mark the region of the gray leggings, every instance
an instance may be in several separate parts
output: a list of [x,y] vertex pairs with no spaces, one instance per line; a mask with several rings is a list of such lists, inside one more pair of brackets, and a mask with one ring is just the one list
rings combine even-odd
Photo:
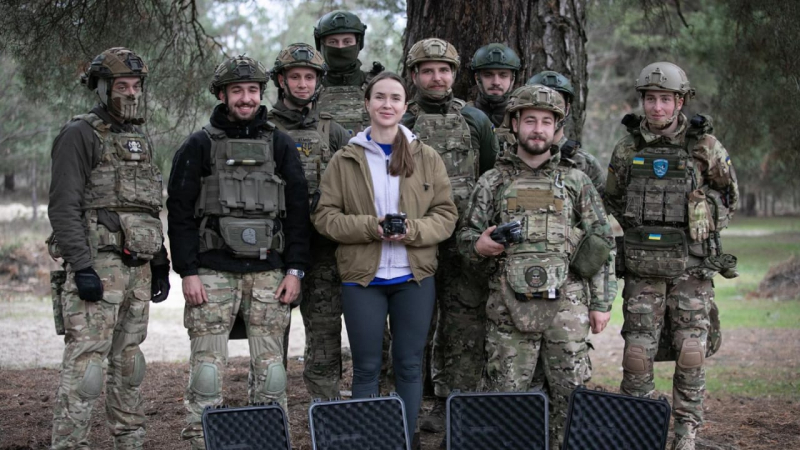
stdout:
[[367,398],[371,395],[379,393],[379,378],[382,361],[382,342],[386,318],[388,313],[392,338],[392,355],[396,389],[405,405],[409,435],[413,437],[422,397],[422,387],[421,366],[423,353],[433,312],[435,296],[434,277],[427,277],[419,284],[414,281],[388,286],[343,286],[342,295],[343,312],[353,358],[353,377],[352,390],[353,398]]

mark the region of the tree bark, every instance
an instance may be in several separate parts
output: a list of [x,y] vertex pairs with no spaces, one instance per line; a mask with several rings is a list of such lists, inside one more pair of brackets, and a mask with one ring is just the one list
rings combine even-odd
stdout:
[[493,42],[505,43],[517,53],[522,61],[522,66],[514,85],[521,86],[533,75],[543,70],[553,70],[561,73],[571,80],[576,92],[571,115],[567,118],[566,133],[570,138],[579,139],[582,131],[587,90],[586,19],[586,0],[500,0],[488,1],[452,0],[448,1],[428,0],[407,0],[407,25],[404,35],[404,53],[407,54],[413,43],[426,38],[437,37],[454,44],[460,55],[461,69],[457,75],[453,88],[456,97],[466,100],[474,100],[477,90],[469,65],[472,56],[478,48]]

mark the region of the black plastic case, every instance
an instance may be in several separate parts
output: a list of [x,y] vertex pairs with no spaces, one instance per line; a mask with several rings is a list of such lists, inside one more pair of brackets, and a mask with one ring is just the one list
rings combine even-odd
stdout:
[[326,401],[314,400],[309,410],[309,420],[311,431],[313,450],[410,450],[407,434],[404,403],[395,392],[386,397],[376,397],[367,399],[337,400]]
[[668,401],[663,398],[659,400],[634,397],[613,393],[578,388],[571,394],[565,433],[565,439],[562,450],[663,450],[666,445],[671,409]]
[[224,406],[212,408],[208,407],[203,412],[202,421],[206,450],[291,450],[290,439],[287,420],[284,410],[276,403],[270,404],[231,408]]
[[549,403],[545,394],[539,391],[529,392],[495,393],[462,393],[455,391],[447,398],[447,450],[548,450],[548,419]]

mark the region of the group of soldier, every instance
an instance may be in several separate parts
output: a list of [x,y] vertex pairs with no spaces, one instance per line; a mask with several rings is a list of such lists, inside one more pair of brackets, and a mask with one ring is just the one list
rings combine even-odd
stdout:
[[[713,309],[713,275],[735,276],[735,258],[722,252],[719,236],[738,204],[737,183],[730,159],[703,116],[689,120],[680,110],[694,94],[683,70],[667,61],[647,65],[636,80],[645,115],[627,119],[628,133],[615,147],[606,177],[598,161],[565,135],[563,127],[577,93],[565,75],[545,70],[514,91],[522,64],[518,56],[503,43],[480,47],[468,65],[479,90],[474,103],[454,98],[451,87],[462,61],[452,43],[433,38],[414,43],[405,61],[416,92],[401,123],[439,153],[446,167],[460,219],[454,235],[439,245],[429,371],[437,400],[419,425],[423,431],[444,431],[445,400],[453,390],[509,392],[545,388],[551,402],[551,449],[561,448],[569,394],[591,378],[589,331],[600,333],[608,322],[618,278],[625,277],[622,335],[625,339],[621,393],[643,397],[654,395],[653,362],[657,360],[676,360],[673,394],[676,450],[692,449],[702,418],[705,384],[704,359],[718,347],[718,333],[709,334]],[[276,401],[286,408],[286,349],[292,304],[299,301],[306,334],[304,381],[312,398],[339,398],[341,375],[341,285],[335,259],[336,244],[314,230],[309,219],[327,163],[370,120],[364,111],[364,86],[384,68],[377,62],[365,73],[358,58],[367,28],[352,12],[334,11],[322,17],[314,30],[315,45],[292,44],[280,52],[270,73],[263,64],[243,55],[225,60],[214,72],[209,91],[220,101],[206,126],[189,136],[175,155],[167,189],[168,229],[174,270],[181,276],[185,306],[184,323],[191,339],[190,375],[184,396],[188,422],[181,435],[195,449],[205,449],[201,419],[203,408],[221,404],[228,338],[248,338],[250,352],[249,403]],[[106,384],[106,419],[117,449],[141,449],[146,435],[141,387],[146,361],[139,346],[146,336],[150,302],[163,302],[169,291],[169,266],[159,214],[162,204],[162,183],[149,138],[137,127],[145,121],[142,95],[148,70],[141,57],[119,46],[95,57],[82,80],[101,100],[95,108],[67,123],[53,144],[49,215],[54,232],[50,250],[63,258],[67,276],[56,301],[66,343],[54,413],[52,449],[87,448],[92,406]],[[278,89],[278,100],[270,111],[260,104],[270,79]],[[621,224],[625,237],[613,237],[609,214]]]

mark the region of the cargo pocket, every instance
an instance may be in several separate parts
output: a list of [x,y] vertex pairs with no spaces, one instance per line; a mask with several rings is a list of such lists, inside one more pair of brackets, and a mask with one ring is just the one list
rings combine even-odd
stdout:
[[289,325],[290,311],[289,305],[281,303],[275,296],[277,284],[273,287],[254,287],[252,293],[252,299],[249,314],[249,327],[251,331],[251,335],[260,335],[283,336],[285,329]]
[[122,322],[122,326],[124,331],[129,334],[142,334],[146,333],[147,329],[151,291],[149,287],[141,287],[133,290],[133,295]]
[[680,324],[692,326],[692,324],[698,324],[701,328],[703,321],[708,322],[708,316],[706,302],[701,298],[697,298],[679,297],[677,303],[677,315],[676,319]]
[[663,298],[644,299],[636,298],[625,300],[624,305],[625,311],[624,328],[631,331],[643,331],[654,330],[656,326],[656,311],[663,311]]
[[229,281],[223,277],[215,275],[213,271],[206,275],[202,268],[199,275],[206,289],[208,302],[196,306],[186,305],[184,312],[184,326],[188,329],[190,336],[225,333],[230,325],[231,311],[234,301],[232,288]]

